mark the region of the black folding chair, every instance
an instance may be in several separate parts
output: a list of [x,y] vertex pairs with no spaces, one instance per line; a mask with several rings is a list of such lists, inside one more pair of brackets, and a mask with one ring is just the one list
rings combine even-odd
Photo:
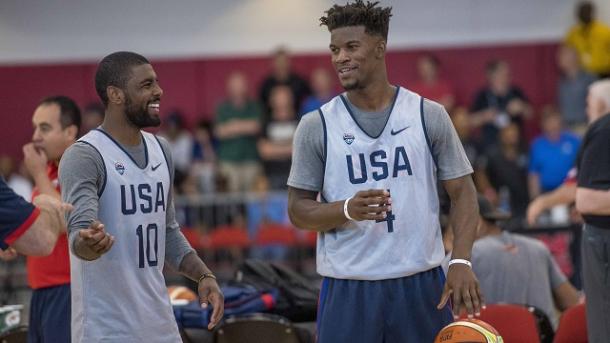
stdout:
[[215,332],[214,343],[303,343],[297,330],[288,319],[280,316],[269,314],[256,313],[245,316],[227,318],[218,328]]

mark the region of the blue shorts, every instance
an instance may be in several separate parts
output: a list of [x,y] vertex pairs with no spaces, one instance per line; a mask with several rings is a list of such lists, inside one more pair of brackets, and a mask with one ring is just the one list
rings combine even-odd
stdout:
[[415,275],[394,279],[371,281],[337,279],[325,277],[322,282],[318,310],[318,343],[355,343],[362,342],[371,343],[394,342],[433,342],[436,335],[442,328],[454,320],[449,305],[438,311],[436,307],[440,300],[445,280],[443,270],[439,267]]
[[71,324],[71,303],[70,284],[38,289],[33,291],[30,308],[30,313],[28,335],[28,343],[46,343],[65,342],[69,343],[71,339],[70,322]]

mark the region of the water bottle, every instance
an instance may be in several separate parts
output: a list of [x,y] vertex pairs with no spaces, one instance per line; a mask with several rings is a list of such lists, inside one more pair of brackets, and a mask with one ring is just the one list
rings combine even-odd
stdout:
[[510,192],[508,188],[509,187],[503,186],[499,188],[499,196],[498,194],[499,200],[499,209],[507,213],[511,213],[510,196]]

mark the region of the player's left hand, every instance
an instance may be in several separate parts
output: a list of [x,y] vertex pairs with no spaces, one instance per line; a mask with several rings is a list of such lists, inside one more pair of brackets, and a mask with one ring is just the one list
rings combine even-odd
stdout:
[[219,323],[223,316],[224,312],[224,296],[221,291],[219,286],[214,278],[207,277],[202,279],[198,286],[198,291],[200,302],[202,307],[205,308],[210,304],[212,305],[213,311],[209,321],[208,330],[211,330]]
[[46,171],[48,159],[44,151],[35,147],[33,143],[28,143],[22,147],[24,158],[24,163],[28,171],[34,178],[39,175],[44,175],[46,178]]
[[484,307],[484,301],[482,293],[480,290],[479,283],[474,273],[470,267],[466,265],[457,263],[450,266],[448,270],[446,283],[439,303],[437,309],[442,309],[452,295],[453,315],[457,319],[462,311],[466,310],[469,319],[474,315],[479,316],[481,308]]

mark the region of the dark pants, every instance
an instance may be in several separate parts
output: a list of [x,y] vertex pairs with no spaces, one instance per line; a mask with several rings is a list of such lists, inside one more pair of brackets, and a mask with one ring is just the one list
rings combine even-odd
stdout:
[[610,337],[610,230],[606,229],[602,229],[586,224],[585,224],[582,242],[582,251],[583,273],[584,289],[586,297],[586,307],[588,338],[590,343],[605,343],[609,341]]
[[63,285],[39,289],[33,291],[30,308],[30,312],[28,338],[28,343],[70,343],[71,333],[70,327],[71,317],[70,284]]
[[452,315],[448,305],[442,311],[436,308],[441,296],[445,279],[442,269],[438,267],[425,272],[402,278],[373,281],[349,280],[329,278],[323,278],[318,308],[318,343],[361,343],[403,342],[410,343],[433,342],[436,335],[442,328],[453,321]]

